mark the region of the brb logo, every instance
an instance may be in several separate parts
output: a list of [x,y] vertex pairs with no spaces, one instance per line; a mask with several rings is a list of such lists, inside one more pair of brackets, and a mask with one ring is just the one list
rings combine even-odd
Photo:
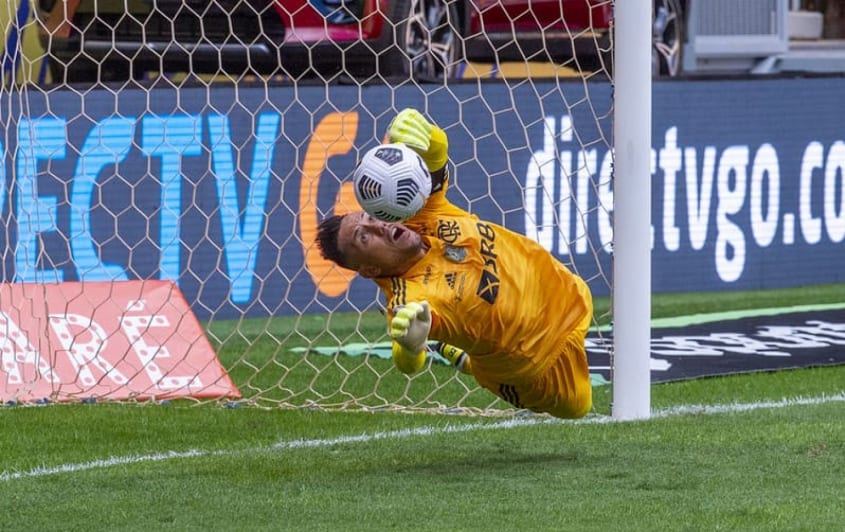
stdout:
[[494,243],[496,235],[494,230],[490,225],[483,223],[478,223],[477,227],[479,231],[480,241],[480,252],[484,263],[484,267],[476,293],[479,297],[491,305],[495,303],[498,296],[500,281],[498,274],[498,266],[497,261],[498,257],[495,251]]

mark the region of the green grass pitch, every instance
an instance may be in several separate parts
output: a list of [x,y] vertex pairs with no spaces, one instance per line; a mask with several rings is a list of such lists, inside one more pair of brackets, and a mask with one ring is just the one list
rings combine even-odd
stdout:
[[[84,404],[0,408],[0,496],[2,530],[603,530],[837,530],[845,520],[842,485],[845,468],[845,367],[837,366],[693,380],[652,386],[652,419],[628,422],[610,421],[610,387],[596,387],[595,414],[578,422],[563,422],[535,416],[497,417],[243,407],[175,402],[166,405]],[[845,285],[787,291],[655,297],[653,316],[845,301]],[[233,356],[235,346],[222,343],[223,356]]]

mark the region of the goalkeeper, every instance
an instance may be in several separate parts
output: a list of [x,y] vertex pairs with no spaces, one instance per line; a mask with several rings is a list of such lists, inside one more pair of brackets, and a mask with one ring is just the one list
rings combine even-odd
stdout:
[[324,258],[374,280],[386,296],[394,364],[405,373],[415,373],[424,367],[428,340],[441,341],[439,351],[462,371],[472,374],[480,385],[516,407],[564,418],[577,418],[586,415],[592,407],[592,392],[584,342],[592,317],[592,300],[588,286],[535,241],[491,222],[484,221],[449,202],[445,195],[448,184],[447,157],[448,141],[445,132],[412,109],[405,109],[392,121],[387,135],[390,142],[405,144],[421,156],[432,175],[432,194],[421,210],[403,224],[382,222],[363,212],[331,216],[320,223],[316,242]]

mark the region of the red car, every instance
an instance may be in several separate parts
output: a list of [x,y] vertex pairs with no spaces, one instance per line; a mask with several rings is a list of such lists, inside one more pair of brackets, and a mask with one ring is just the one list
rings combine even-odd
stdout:
[[[592,70],[608,63],[613,3],[608,0],[39,0],[44,41],[51,57],[51,66],[56,82],[89,82],[140,79],[149,72],[179,72],[278,75],[297,80],[315,77],[337,82],[349,78],[359,82],[415,78],[419,81],[437,81],[460,76],[463,61],[539,61],[563,63],[575,59],[581,69]],[[683,15],[681,0],[655,0],[656,71],[674,75],[672,64],[679,65]]]
[[377,71],[382,76],[407,78],[409,74],[419,80],[438,80],[459,75],[461,60],[486,62],[511,60],[562,61],[573,59],[573,43],[590,67],[597,67],[601,50],[608,50],[611,18],[611,4],[605,0],[425,0],[312,0],[306,4],[296,0],[275,0],[275,7],[286,29],[282,62],[286,69],[298,73],[311,66],[322,73],[333,72],[342,65],[352,77],[370,76]]

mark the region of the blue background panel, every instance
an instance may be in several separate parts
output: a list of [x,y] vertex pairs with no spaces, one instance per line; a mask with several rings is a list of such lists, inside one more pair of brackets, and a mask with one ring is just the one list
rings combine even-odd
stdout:
[[[5,160],[0,168],[0,203],[6,230],[0,236],[3,281],[59,281],[125,279],[174,279],[200,317],[260,316],[372,307],[378,294],[370,281],[357,279],[338,295],[317,285],[308,261],[312,222],[330,213],[361,152],[381,141],[394,112],[409,105],[421,109],[449,133],[453,181],[449,198],[479,215],[531,236],[587,279],[597,296],[608,294],[612,233],[611,86],[605,83],[536,81],[512,86],[498,81],[437,87],[322,87],[256,86],[110,91],[26,93],[21,97],[2,95]],[[655,83],[653,98],[653,289],[658,292],[758,289],[842,282],[845,232],[845,146],[842,78],[674,81]]]

